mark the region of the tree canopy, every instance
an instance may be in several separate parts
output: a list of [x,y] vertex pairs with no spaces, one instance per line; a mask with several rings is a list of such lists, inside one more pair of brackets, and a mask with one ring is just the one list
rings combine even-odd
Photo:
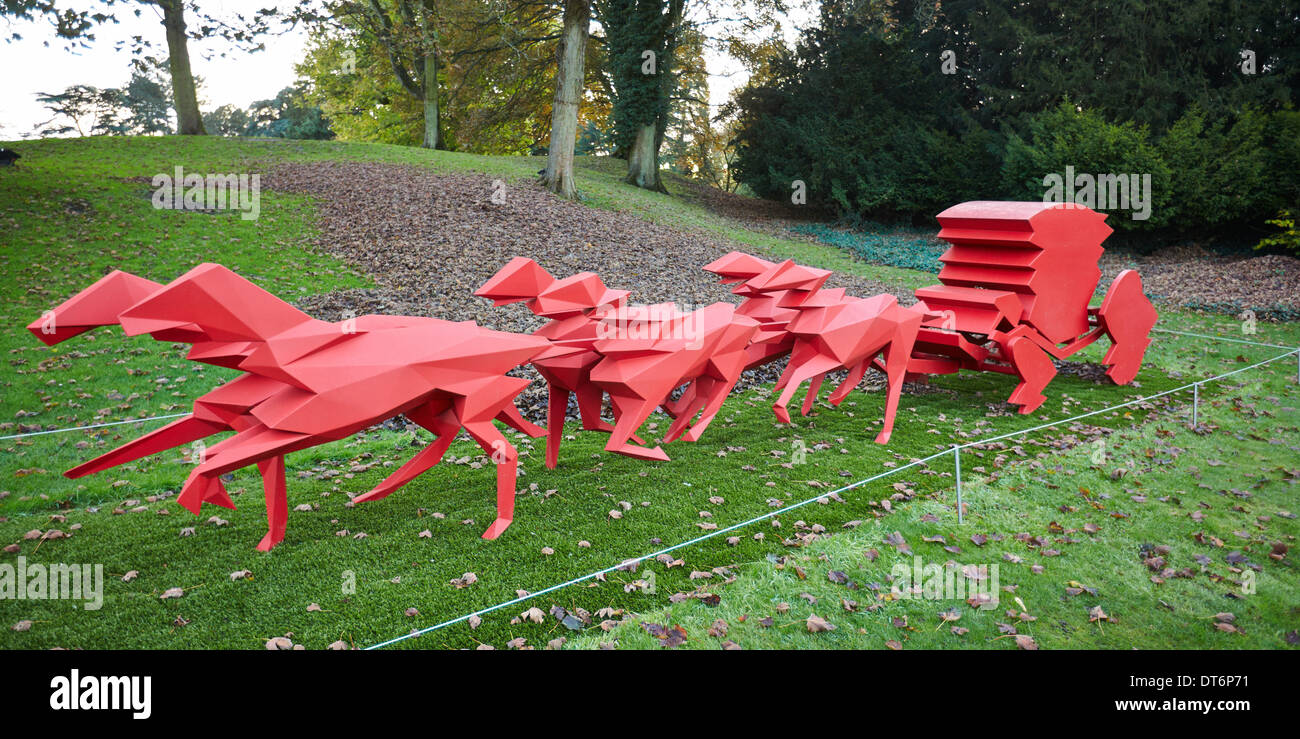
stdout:
[[1080,172],[1149,173],[1159,205],[1150,220],[1110,219],[1118,229],[1192,231],[1208,225],[1253,224],[1295,202],[1297,173],[1281,163],[1294,160],[1299,143],[1276,134],[1293,129],[1300,11],[1285,0],[1118,0],[896,0],[876,3],[825,0],[818,24],[805,31],[795,49],[775,55],[762,78],[737,95],[736,177],[764,197],[787,198],[796,179],[806,184],[809,203],[846,217],[924,219],[962,199],[1042,199],[1044,176],[1070,165]]

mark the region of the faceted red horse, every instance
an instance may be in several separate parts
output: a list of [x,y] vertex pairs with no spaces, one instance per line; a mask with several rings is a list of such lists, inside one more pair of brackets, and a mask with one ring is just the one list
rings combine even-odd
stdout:
[[[609,290],[593,272],[583,272],[564,279],[556,279],[532,259],[516,256],[475,292],[476,296],[492,299],[497,307],[522,301],[535,315],[552,319],[532,335],[551,341],[555,349],[542,357],[534,358],[532,364],[548,383],[547,444],[546,464],[549,469],[556,467],[570,395],[576,395],[582,429],[611,432],[615,427],[601,418],[604,396],[603,389],[591,382],[590,373],[603,356],[594,349],[604,327],[599,318],[608,307],[617,310],[626,304],[627,290]],[[644,443],[634,436],[636,443]]]
[[44,343],[53,344],[97,326],[120,324],[127,335],[150,334],[157,340],[192,343],[191,360],[242,370],[246,373],[195,400],[193,413],[64,474],[76,478],[225,431],[237,432],[208,449],[185,482],[177,502],[197,514],[203,501],[233,508],[220,476],[255,463],[263,476],[269,529],[257,548],[266,552],[284,538],[287,513],[284,472],[284,454],[349,436],[402,412],[439,438],[358,501],[382,498],[437,463],[462,427],[497,461],[497,519],[482,536],[495,539],[512,522],[518,453],[492,423],[495,418],[535,437],[545,432],[521,418],[511,401],[528,383],[504,373],[549,349],[545,340],[480,328],[472,322],[457,323],[428,318],[368,316],[333,324],[311,318],[220,265],[202,264],[165,286],[122,272],[111,273],[28,327]]
[[[734,306],[720,303],[686,314],[669,304],[628,307],[626,291],[608,290],[596,275],[587,271],[559,281],[530,259],[517,256],[474,293],[494,300],[497,305],[524,301],[535,314],[553,319],[533,334],[551,340],[557,348],[532,362],[550,386],[547,465],[556,466],[569,394],[576,394],[584,429],[611,432],[606,450],[639,458],[668,460],[661,447],[647,449],[635,433],[657,406],[673,407],[675,419],[664,439],[667,443],[678,438],[697,441],[745,367],[748,342],[759,325],[753,320],[737,314]],[[599,418],[604,394],[610,395],[615,422],[612,426]],[[669,394],[684,383],[688,386],[678,403],[669,404]]]
[[702,268],[721,276],[720,285],[739,283],[731,292],[744,298],[737,310],[738,314],[747,316],[759,322],[760,328],[747,350],[747,370],[775,361],[788,354],[793,347],[795,337],[786,330],[789,323],[799,315],[799,309],[782,304],[794,289],[804,292],[819,289],[832,272],[798,265],[789,260],[778,264],[736,250]]
[[746,350],[759,325],[755,320],[738,314],[732,304],[716,303],[689,313],[679,313],[669,304],[640,307],[625,314],[601,318],[610,331],[620,336],[595,342],[595,350],[604,357],[591,371],[590,380],[609,394],[616,411],[615,427],[605,448],[612,452],[645,459],[668,460],[667,456],[658,445],[651,450],[628,442],[657,406],[666,403],[673,390],[689,383],[664,442],[681,438],[696,442],[718,412],[747,365]]
[[787,404],[803,381],[810,382],[801,411],[807,415],[827,373],[847,368],[848,376],[828,398],[836,406],[858,385],[869,366],[876,366],[887,375],[888,383],[883,427],[876,439],[877,443],[888,443],[913,343],[924,315],[918,311],[901,307],[892,295],[881,295],[866,299],[847,296],[843,288],[822,289],[830,271],[805,267],[788,260],[778,264],[735,252],[705,268],[724,276],[724,282],[743,279],[733,293],[746,296],[739,311],[758,317],[763,323],[762,339],[750,346],[750,357],[755,366],[779,358],[779,352],[788,346],[790,361],[774,388],[781,392],[772,409],[783,424],[790,421]]

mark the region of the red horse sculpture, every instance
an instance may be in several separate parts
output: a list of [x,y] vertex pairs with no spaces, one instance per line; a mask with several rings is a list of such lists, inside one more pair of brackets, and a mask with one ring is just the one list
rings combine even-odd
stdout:
[[681,438],[696,442],[719,410],[745,368],[747,347],[758,326],[756,321],[736,313],[735,305],[716,303],[688,314],[679,313],[669,305],[647,306],[624,317],[604,318],[607,325],[616,323],[619,331],[626,331],[628,338],[601,339],[594,347],[604,358],[591,370],[591,381],[608,393],[617,412],[615,426],[605,450],[644,459],[668,460],[660,446],[649,449],[630,443],[634,433],[677,387],[689,384],[675,418],[664,438],[665,443]]
[[[659,405],[668,405],[668,394],[685,383],[688,387],[675,409],[675,419],[664,438],[667,443],[679,438],[698,441],[746,366],[745,350],[758,323],[736,313],[735,307],[721,302],[690,313],[682,313],[670,304],[628,307],[626,291],[608,290],[596,275],[587,271],[559,281],[530,259],[515,257],[474,293],[500,305],[524,301],[534,314],[553,319],[533,334],[550,340],[559,350],[531,362],[549,383],[547,466],[556,466],[569,395],[576,393],[583,429],[609,431],[608,451],[645,459],[668,460],[661,447],[646,448],[635,432]],[[612,426],[599,417],[605,393],[610,396],[615,421]]]
[[438,438],[358,501],[382,498],[437,463],[462,427],[497,463],[497,519],[482,536],[493,540],[512,523],[518,453],[492,423],[494,418],[535,437],[545,432],[522,418],[511,401],[528,383],[505,372],[551,349],[544,339],[484,329],[471,322],[451,322],[429,318],[366,316],[334,324],[313,319],[220,265],[202,264],[165,286],[122,272],[111,273],[28,327],[39,339],[51,345],[96,326],[120,324],[127,335],[149,334],[159,340],[194,344],[188,359],[242,370],[246,373],[195,400],[193,413],[64,474],[76,478],[225,431],[237,432],[209,448],[184,484],[177,502],[197,514],[203,501],[233,508],[220,476],[255,463],[263,476],[269,531],[256,548],[265,552],[284,539],[287,516],[284,454],[346,437],[402,412]]
[[[536,358],[531,362],[548,384],[547,441],[546,466],[556,468],[569,397],[575,394],[583,430],[613,431],[614,426],[600,418],[604,397],[602,389],[591,382],[590,372],[603,357],[594,347],[600,337],[601,323],[593,314],[600,308],[624,306],[628,291],[608,289],[593,272],[583,272],[559,281],[531,259],[516,256],[475,292],[476,296],[492,299],[496,306],[522,302],[535,314],[552,320],[532,334],[567,350],[549,353],[544,357]],[[632,437],[638,444],[643,443],[638,437]]]
[[746,297],[739,311],[759,319],[764,329],[750,347],[751,367],[772,361],[788,351],[791,359],[774,388],[782,392],[772,407],[781,423],[789,423],[788,402],[803,382],[810,382],[801,410],[807,416],[827,373],[841,369],[848,369],[848,376],[827,399],[838,406],[862,379],[868,367],[874,365],[887,375],[888,381],[883,427],[875,442],[885,444],[890,437],[912,347],[924,313],[900,306],[891,294],[865,299],[848,296],[843,288],[826,290],[822,286],[831,272],[798,265],[789,260],[776,264],[734,251],[704,268],[723,276],[723,283],[743,280],[732,292]]

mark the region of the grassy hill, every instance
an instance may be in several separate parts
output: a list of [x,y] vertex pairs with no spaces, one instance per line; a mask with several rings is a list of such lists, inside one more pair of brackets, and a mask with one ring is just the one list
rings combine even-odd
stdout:
[[[989,445],[962,457],[966,523],[957,524],[951,461],[946,457],[818,502],[836,488],[968,441],[1067,418],[1258,362],[1282,350],[1160,334],[1135,385],[1123,388],[1094,380],[1103,345],[1080,354],[1050,386],[1048,403],[1031,417],[1015,415],[1003,401],[1013,384],[1006,376],[968,375],[935,378],[928,391],[905,395],[892,444],[874,445],[882,395],[859,390],[837,410],[823,403],[788,427],[775,424],[764,387],[733,396],[700,443],[669,445],[670,462],[646,463],[603,452],[604,434],[569,431],[558,470],[541,465],[542,443],[519,438],[523,473],[515,523],[502,539],[487,543],[477,536],[492,518],[493,471],[476,445],[458,439],[443,463],[383,502],[348,505],[428,440],[381,429],[289,456],[289,538],[270,554],[252,551],[265,526],[258,476],[244,469],[227,482],[239,510],[207,509],[197,519],[173,503],[189,464],[179,449],[73,482],[59,472],[137,436],[159,421],[0,440],[0,543],[13,545],[0,562],[102,563],[107,576],[103,608],[90,613],[66,601],[0,600],[0,647],[258,648],[279,635],[312,649],[338,641],[365,646],[458,617],[813,498],[797,510],[685,547],[660,560],[579,584],[402,642],[402,647],[542,646],[563,636],[570,646],[656,647],[653,624],[683,627],[687,647],[843,647],[1016,648],[1013,630],[1043,648],[1284,647],[1300,623],[1300,586],[1292,559],[1299,417],[1295,359],[1280,361],[1201,390],[1201,425],[1190,431],[1186,393]],[[114,267],[165,282],[201,261],[219,261],[283,298],[374,286],[378,277],[313,247],[319,201],[263,190],[260,217],[154,210],[148,178],[182,164],[190,172],[260,172],[284,162],[355,160],[522,181],[542,166],[536,158],[485,157],[381,145],[166,137],[20,142],[20,167],[0,171],[1,344],[9,365],[0,383],[0,436],[180,413],[233,373],[185,361],[187,348],[103,329],[46,349],[23,326]],[[869,277],[904,291],[934,281],[929,273],[867,264],[836,248],[741,224],[709,210],[679,182],[669,196],[623,186],[615,162],[584,161],[578,179],[588,205],[728,240],[741,249]],[[912,564],[914,554],[935,565],[999,565],[1000,604],[986,611],[955,600],[894,599],[889,578],[894,564]],[[1232,317],[1163,310],[1162,328],[1300,346],[1300,325],[1264,323],[1249,337]],[[550,614],[556,606],[587,618],[575,631]],[[814,613],[837,628],[812,634],[806,620]],[[1233,630],[1214,626],[1221,611],[1235,614]],[[469,571],[478,581],[464,588],[451,583]],[[522,615],[538,607],[542,623]]]

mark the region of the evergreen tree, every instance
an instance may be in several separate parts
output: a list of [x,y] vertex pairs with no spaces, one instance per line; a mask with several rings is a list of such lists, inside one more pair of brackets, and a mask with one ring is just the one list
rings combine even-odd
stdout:
[[629,162],[628,182],[644,188],[663,190],[658,164],[659,154],[668,120],[670,97],[674,87],[673,67],[678,37],[681,28],[684,0],[597,0],[596,7],[597,16],[605,30],[609,69],[614,93],[612,115],[616,151],[625,155]]

